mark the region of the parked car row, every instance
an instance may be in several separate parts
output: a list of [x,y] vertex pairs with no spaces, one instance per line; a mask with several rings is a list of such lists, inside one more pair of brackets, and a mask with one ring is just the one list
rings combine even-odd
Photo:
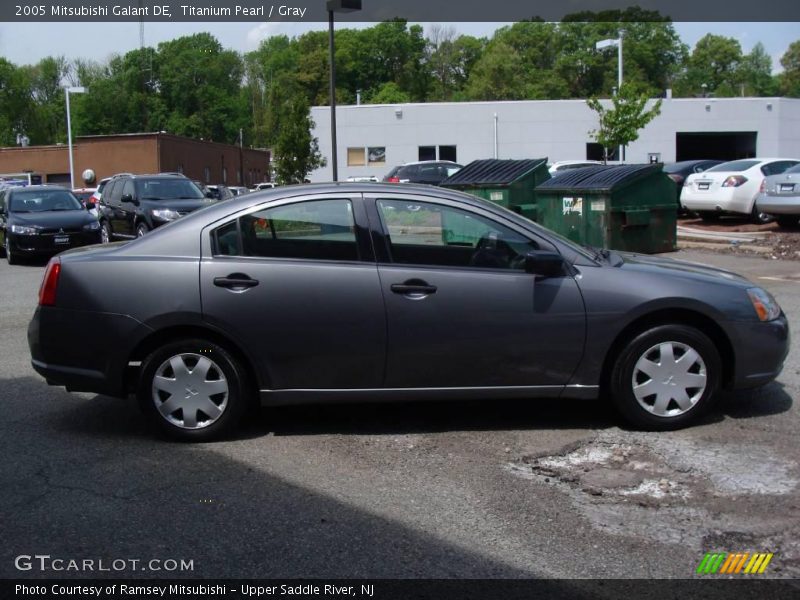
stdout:
[[732,213],[750,216],[753,222],[764,223],[773,219],[766,206],[778,207],[778,203],[768,204],[769,197],[779,198],[783,195],[784,202],[779,203],[784,211],[797,210],[796,214],[800,217],[800,203],[795,210],[790,207],[794,191],[794,183],[783,181],[784,188],[776,188],[777,179],[771,188],[772,194],[766,194],[766,178],[777,176],[800,164],[800,160],[783,158],[754,158],[731,161],[719,164],[699,173],[689,174],[684,180],[679,202],[684,208],[696,212],[705,220],[713,220],[726,213]]

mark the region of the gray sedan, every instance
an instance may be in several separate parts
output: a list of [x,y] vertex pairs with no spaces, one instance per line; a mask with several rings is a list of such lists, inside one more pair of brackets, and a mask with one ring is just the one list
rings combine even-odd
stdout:
[[133,393],[156,428],[177,439],[202,441],[231,434],[252,401],[270,405],[310,402],[493,398],[553,399],[610,396],[620,413],[636,427],[652,430],[676,429],[696,420],[710,408],[720,388],[760,387],[779,375],[790,344],[787,320],[771,295],[736,274],[690,263],[581,247],[499,206],[462,193],[424,186],[371,184],[326,184],[289,187],[248,195],[202,209],[130,243],[64,253],[49,263],[28,335],[33,367],[52,385],[120,397]]
[[765,178],[756,201],[759,211],[773,215],[781,226],[788,227],[797,226],[800,219],[800,165],[788,169],[783,174],[769,176]]

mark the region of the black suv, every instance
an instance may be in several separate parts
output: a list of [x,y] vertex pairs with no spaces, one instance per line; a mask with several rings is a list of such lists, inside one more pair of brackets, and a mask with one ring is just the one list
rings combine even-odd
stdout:
[[114,176],[107,184],[102,195],[100,209],[100,220],[104,239],[141,237],[151,230],[214,202],[206,197],[204,193],[189,179],[180,175],[125,175]]

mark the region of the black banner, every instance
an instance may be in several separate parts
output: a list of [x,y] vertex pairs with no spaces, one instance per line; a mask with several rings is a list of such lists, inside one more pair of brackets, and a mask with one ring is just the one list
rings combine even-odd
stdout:
[[[627,21],[659,20],[665,17],[675,21],[743,22],[748,21],[777,22],[800,21],[800,3],[795,0],[664,0],[572,0],[567,2],[544,0],[404,0],[333,0],[336,21],[353,22],[377,22],[395,18],[416,22],[507,22],[538,18],[548,21],[560,21],[569,15],[585,12],[600,13],[607,11],[627,10]],[[241,21],[248,22],[320,22],[328,20],[328,5],[325,0],[154,0],[123,0],[119,2],[99,0],[17,0],[0,4],[0,21],[23,22],[79,22],[102,21],[195,22]]]
[[32,580],[7,580],[0,582],[0,597],[5,598],[58,598],[118,600],[129,599],[227,598],[232,600],[281,598],[342,600],[349,597],[364,600],[409,600],[413,599],[506,600],[559,599],[563,598],[590,599],[646,598],[650,600],[723,599],[751,600],[797,598],[800,587],[799,581],[750,578],[737,580],[708,578],[687,580],[210,580],[118,580],[114,579]]

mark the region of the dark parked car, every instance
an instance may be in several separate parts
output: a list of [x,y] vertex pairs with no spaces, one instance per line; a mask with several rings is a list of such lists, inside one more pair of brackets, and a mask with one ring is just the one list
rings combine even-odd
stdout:
[[[500,206],[462,193],[423,186],[367,184],[322,184],[285,187],[216,204],[128,244],[73,251],[54,258],[47,268],[28,335],[33,367],[52,385],[120,397],[135,392],[146,415],[166,433],[184,440],[209,440],[231,432],[253,399],[271,405],[311,402],[476,398],[597,398],[606,391],[629,422],[644,429],[663,430],[686,426],[709,409],[719,388],[751,388],[770,382],[780,373],[790,344],[787,319],[769,293],[734,273],[676,260],[583,248]],[[103,336],[86,336],[89,330],[102,330]]]
[[215,200],[221,201],[228,200],[239,194],[234,194],[232,190],[226,186],[222,185],[210,185],[206,186],[207,193],[208,191],[207,197],[211,198]]
[[459,171],[462,167],[462,165],[449,161],[423,161],[405,164],[401,166],[395,167],[384,177],[384,181],[390,183],[418,183],[432,185],[437,185],[447,178]]
[[53,254],[71,248],[101,242],[100,225],[96,217],[86,210],[95,207],[90,201],[85,208],[69,190],[53,186],[29,186],[25,187],[11,187],[0,190],[0,244],[9,264],[15,264],[20,256]]
[[676,199],[681,210],[680,197],[684,181],[689,175],[702,172],[714,166],[721,164],[724,161],[716,160],[688,160],[664,165],[663,170],[672,180],[676,182]]
[[140,237],[163,224],[173,221],[213,202],[189,179],[180,175],[163,174],[155,175],[126,175],[114,176],[107,184],[103,192],[100,209],[100,221],[104,240]]

